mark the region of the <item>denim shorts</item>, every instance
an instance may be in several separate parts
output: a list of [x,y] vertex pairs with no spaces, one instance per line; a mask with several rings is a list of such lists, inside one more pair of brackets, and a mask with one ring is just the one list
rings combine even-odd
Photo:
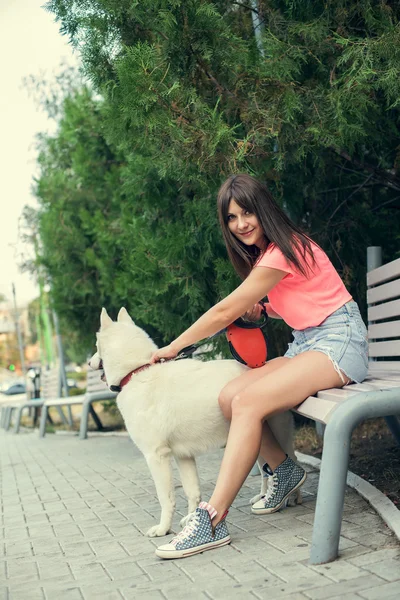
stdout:
[[294,341],[290,345],[284,356],[291,358],[301,353],[309,350],[322,352],[330,358],[335,369],[343,379],[343,372],[352,382],[361,383],[367,375],[368,369],[368,336],[366,327],[361,317],[357,303],[353,301],[349,301],[324,320],[320,325],[302,330],[293,330]]

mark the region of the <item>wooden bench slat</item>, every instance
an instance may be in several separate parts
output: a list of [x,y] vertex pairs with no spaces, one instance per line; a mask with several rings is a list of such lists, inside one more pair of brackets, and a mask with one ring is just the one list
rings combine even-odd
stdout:
[[394,371],[390,372],[391,371],[381,371],[377,370],[374,374],[370,373],[364,381],[369,384],[370,379],[377,380],[381,380],[400,381],[400,375],[398,372]]
[[378,379],[380,380],[373,380],[369,382],[369,384],[374,390],[379,389],[385,389],[396,388],[400,387],[400,381],[392,380]]
[[330,392],[334,390],[323,390],[317,393],[317,397],[325,400],[329,400],[337,403],[363,391],[371,391],[375,388],[369,387],[362,389],[361,390],[358,386],[363,384],[352,384],[343,388],[338,388],[333,395],[332,393]]
[[372,391],[378,388],[385,389],[395,387],[400,387],[400,380],[398,380],[372,379],[361,384],[352,384],[336,390],[334,394],[330,392],[334,390],[323,390],[317,393],[317,397],[337,402],[345,399],[357,393],[365,391]]
[[[380,339],[385,338],[393,338],[400,337],[400,320],[385,323],[373,324],[369,325],[368,330],[368,334],[369,340]],[[400,363],[399,365],[399,371],[400,369]]]
[[400,340],[393,341],[373,342],[369,343],[369,353],[370,357],[385,357],[400,356]]
[[83,398],[84,400],[84,395],[79,395],[77,396],[61,398],[54,398],[52,399],[50,398],[44,401],[44,405],[49,406],[64,406],[78,404],[82,404]]
[[400,259],[396,259],[367,273],[367,285],[368,287],[382,283],[389,280],[394,278],[400,276]]
[[335,403],[311,396],[302,403],[295,409],[297,413],[322,423],[326,423],[329,415],[332,411],[335,406]]
[[97,382],[99,383],[92,384],[87,386],[87,392],[100,391],[104,390],[105,391],[109,389],[107,385],[106,385],[102,382]]
[[375,372],[391,372],[395,371],[399,372],[400,361],[387,361],[381,360],[383,361],[370,361],[369,366],[369,373],[375,377]]
[[105,382],[101,381],[101,371],[99,370],[95,371],[91,370],[87,372],[87,385],[86,392],[91,393],[104,391],[105,392],[109,392],[109,389]]
[[296,407],[295,412],[322,423],[327,423],[331,413],[334,410],[338,403],[344,400],[364,391],[373,391],[381,389],[400,388],[400,378],[397,380],[381,380],[371,379],[361,384],[352,384],[343,388],[324,390],[318,392],[317,397],[313,396],[308,397],[303,403]]
[[373,288],[370,288],[367,292],[367,304],[371,304],[395,298],[400,296],[400,280],[396,280]]
[[373,321],[371,322],[382,320],[393,317],[398,317],[400,314],[400,300],[393,301],[369,307],[368,310],[368,321]]
[[320,398],[334,402],[339,402],[344,399],[345,392],[340,388],[330,388],[332,389],[322,390],[323,391],[317,393],[317,397]]

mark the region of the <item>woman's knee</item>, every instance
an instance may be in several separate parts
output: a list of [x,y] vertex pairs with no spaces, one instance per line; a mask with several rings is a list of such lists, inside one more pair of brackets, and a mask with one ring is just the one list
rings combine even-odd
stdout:
[[232,395],[227,388],[229,386],[225,386],[227,387],[223,388],[219,395],[218,400],[219,405],[224,417],[230,420],[232,412],[231,409]]
[[250,418],[254,418],[258,420],[263,420],[263,416],[264,415],[260,414],[251,398],[244,392],[242,392],[237,394],[232,398],[231,403],[231,409],[232,419],[234,418],[246,416]]

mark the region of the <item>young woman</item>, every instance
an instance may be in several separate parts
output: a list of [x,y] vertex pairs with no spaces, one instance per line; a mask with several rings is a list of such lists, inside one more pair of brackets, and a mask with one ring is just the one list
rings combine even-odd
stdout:
[[259,317],[257,303],[268,295],[266,310],[271,317],[284,319],[293,329],[294,340],[284,356],[270,361],[262,367],[248,371],[228,384],[222,391],[219,400],[223,413],[231,422],[229,436],[215,489],[209,501],[201,503],[186,527],[173,540],[157,549],[156,554],[163,558],[180,558],[230,543],[230,538],[225,521],[229,508],[259,455],[265,460],[263,471],[270,479],[268,493],[251,507],[254,514],[266,514],[275,512],[285,505],[289,496],[303,484],[306,478],[306,472],[281,450],[266,422],[268,417],[299,405],[304,399],[324,389],[343,386],[351,382],[361,382],[367,375],[367,333],[358,309],[326,254],[288,218],[276,203],[265,186],[248,174],[232,175],[221,187],[218,196],[219,219],[230,259],[243,281],[230,295],[214,306],[169,345],[154,352],[150,362],[174,358],[181,349],[214,334],[244,314],[251,318]]

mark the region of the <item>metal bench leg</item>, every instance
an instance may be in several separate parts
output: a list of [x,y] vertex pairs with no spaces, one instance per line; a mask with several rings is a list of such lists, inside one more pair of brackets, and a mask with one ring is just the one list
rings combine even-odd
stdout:
[[63,411],[61,406],[57,405],[55,405],[55,407],[57,411],[58,412],[62,422],[64,425],[68,425],[69,424],[67,419]]
[[105,429],[104,428],[100,419],[94,409],[91,403],[89,405],[89,411],[92,417],[95,422],[96,426],[99,431],[103,431]]
[[4,427],[6,431],[8,431],[10,427],[12,419],[12,413],[15,407],[9,406],[7,408],[5,425]]
[[14,432],[15,434],[19,433],[21,419],[24,406],[20,406],[17,411],[14,428]]
[[88,419],[89,413],[89,409],[91,406],[91,402],[89,401],[84,401],[82,405],[81,421],[80,426],[80,430],[79,437],[82,441],[82,439],[87,439]]
[[4,406],[3,408],[2,406],[1,421],[1,426],[4,430],[5,428],[6,421],[8,409],[9,408],[8,406]]
[[310,560],[310,564],[322,564],[335,560],[338,555],[339,542],[349,455],[351,435],[353,430],[361,421],[371,418],[400,414],[400,389],[395,389],[372,392],[364,392],[351,397],[339,404],[332,414],[325,431],[323,452],[314,523]]
[[45,435],[46,424],[48,413],[48,407],[44,405],[42,407],[41,414],[39,430],[39,437],[44,437]]
[[400,424],[399,419],[395,416],[389,416],[384,418],[390,430],[398,444],[400,445]]
[[315,428],[317,437],[320,441],[323,440],[326,426],[322,423],[316,421],[315,424]]
[[34,407],[33,424],[33,428],[37,427],[36,426],[39,415],[39,408],[42,408],[40,407]]
[[71,407],[70,405],[67,405],[67,419],[70,426],[71,427],[73,427],[73,419]]
[[1,428],[3,428],[3,430],[5,426],[5,422],[7,410],[7,406],[3,406],[1,410]]

